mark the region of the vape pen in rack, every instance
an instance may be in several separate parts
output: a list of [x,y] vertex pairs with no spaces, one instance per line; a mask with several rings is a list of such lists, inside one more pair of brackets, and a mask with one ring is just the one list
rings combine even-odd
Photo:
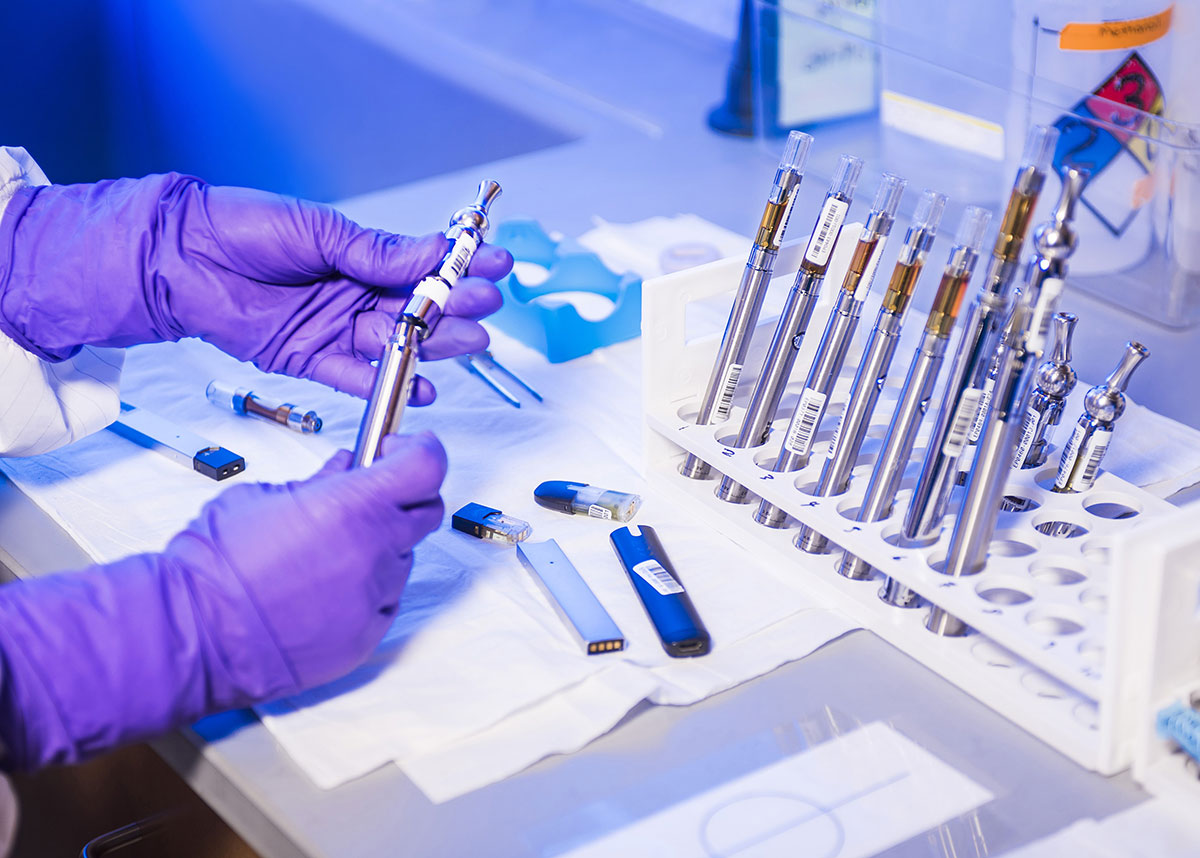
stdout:
[[484,240],[490,224],[489,215],[490,206],[501,193],[500,184],[486,179],[479,186],[474,202],[452,215],[446,235],[452,246],[435,271],[424,277],[415,288],[407,304],[399,316],[379,358],[373,390],[361,423],[354,453],[354,467],[369,466],[378,456],[383,436],[397,431],[415,379],[419,345],[436,329],[451,290],[466,271],[476,250]]
[[1033,468],[1046,461],[1047,435],[1051,427],[1058,425],[1061,421],[1066,399],[1076,385],[1077,377],[1071,365],[1071,342],[1077,318],[1073,313],[1056,313],[1053,321],[1054,339],[1050,357],[1039,365],[1035,379],[1035,387],[1023,425],[1021,438],[1013,463],[1013,468]]
[[[821,497],[843,493],[848,488],[852,471],[859,454],[893,359],[905,316],[916,282],[916,278],[893,278],[884,296],[871,337],[854,379],[849,400],[836,428],[814,494]],[[795,541],[796,546],[809,553],[823,553],[829,548],[826,537],[806,525],[802,525]],[[975,209],[986,225],[987,213],[981,209]]]
[[[717,355],[695,422],[701,426],[727,418],[782,240],[803,176],[804,166],[813,137],[794,130],[789,135],[751,251],[738,288]],[[680,473],[692,479],[706,479],[711,471],[709,464],[689,453],[680,467]]]
[[[771,470],[775,472],[787,472],[801,469],[808,463],[816,433],[841,370],[861,312],[862,299],[852,300],[847,304],[839,300],[830,317],[799,401],[793,413],[779,454]],[[887,296],[910,295],[923,267],[927,254],[933,243],[946,200],[944,195],[927,191],[919,202],[889,282]],[[780,528],[787,523],[787,513],[781,508],[763,499],[755,512],[754,519],[765,527]]]
[[[791,373],[815,306],[818,301],[832,249],[837,239],[862,168],[862,160],[848,155],[842,155],[772,339],[740,430],[732,446],[739,448],[760,446],[766,442],[770,425]],[[885,173],[874,206],[856,246],[840,295],[853,294],[859,288],[866,290],[871,282],[904,187],[904,179]],[[716,490],[717,498],[731,502],[742,502],[748,494],[746,487],[725,476]]]
[[1006,315],[1015,274],[1028,225],[1041,191],[1059,133],[1051,127],[1037,126],[1031,130],[999,229],[982,285],[964,320],[963,333],[949,371],[939,409],[931,431],[925,459],[904,520],[902,535],[908,544],[926,544],[938,538],[959,470],[959,463],[971,429],[981,411],[983,385],[998,342],[1000,325]]
[[1138,342],[1128,342],[1118,365],[1103,383],[1090,389],[1084,399],[1085,412],[1077,422],[1070,439],[1063,452],[1053,489],[1057,493],[1072,493],[1090,489],[1098,474],[1099,466],[1108,448],[1116,420],[1123,414],[1126,402],[1124,392],[1133,373],[1149,355],[1149,350]]
[[[989,216],[985,210],[973,206],[967,208],[960,223],[956,242],[950,252],[931,310],[926,319],[922,337],[913,358],[857,516],[859,522],[878,521],[890,515],[941,367],[945,348],[956,319],[963,291],[973,271]],[[864,579],[871,575],[871,566],[847,551],[838,567],[839,574],[852,579]]]
[[[952,531],[943,573],[954,578],[975,573],[984,567],[1020,432],[1032,393],[1034,377],[1043,352],[1067,271],[1067,260],[1074,250],[1077,239],[1072,227],[1075,206],[1086,182],[1086,173],[1070,168],[1063,177],[1063,189],[1050,221],[1035,229],[1034,244],[1037,254],[1030,265],[1023,292],[1013,309],[1012,317],[1001,346],[995,390],[968,479],[961,508]],[[963,622],[935,605],[925,625],[937,635],[961,635],[967,630]]]

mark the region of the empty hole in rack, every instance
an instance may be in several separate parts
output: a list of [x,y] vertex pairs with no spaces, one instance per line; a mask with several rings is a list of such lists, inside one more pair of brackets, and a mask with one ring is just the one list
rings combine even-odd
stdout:
[[1099,725],[1099,711],[1097,706],[1094,702],[1088,701],[1080,701],[1072,708],[1072,713],[1076,720],[1087,729],[1093,731],[1097,730]]
[[1102,613],[1108,610],[1108,594],[1103,588],[1097,587],[1091,587],[1086,589],[1079,594],[1079,601],[1085,608],[1098,613]]
[[755,450],[753,457],[753,461],[761,468],[765,470],[770,471],[778,458],[779,453],[779,449],[769,444],[765,444]]
[[1040,487],[1048,491],[1052,491],[1054,487],[1057,474],[1057,468],[1048,468],[1038,472],[1034,477],[1035,483]]
[[1034,529],[1040,533],[1047,536],[1064,539],[1080,537],[1088,533],[1088,528],[1081,524],[1058,517],[1056,514],[1048,513],[1035,518],[1033,522]]
[[1018,538],[1024,534],[1011,531],[1000,531],[988,546],[988,555],[1007,557],[1023,557],[1035,553],[1036,547]]
[[1109,545],[1105,542],[1101,540],[1092,540],[1085,543],[1082,547],[1082,553],[1084,558],[1090,566],[1098,566],[1107,565],[1111,559],[1111,550]]
[[1048,557],[1033,561],[1029,567],[1029,574],[1041,583],[1057,586],[1064,586],[1076,584],[1086,580],[1088,576],[1078,567],[1078,562],[1071,558]]
[[1021,685],[1028,691],[1039,697],[1047,699],[1065,699],[1073,695],[1068,687],[1039,671],[1029,670],[1021,676]]
[[699,414],[699,403],[692,401],[679,407],[676,412],[678,417],[688,423],[694,424]]
[[1084,641],[1079,645],[1078,650],[1081,657],[1084,661],[1091,665],[1101,665],[1105,657],[1105,648],[1103,644],[1090,639]]
[[1052,637],[1065,636],[1080,633],[1084,628],[1084,624],[1079,620],[1075,618],[1064,616],[1061,609],[1056,608],[1054,612],[1044,609],[1037,609],[1030,612],[1026,617],[1026,622],[1032,630],[1041,634]]
[[1017,494],[1004,495],[1001,504],[1001,511],[1018,513],[1031,511],[1039,508],[1041,504],[1032,498]]
[[1141,504],[1133,498],[1116,492],[1101,492],[1088,497],[1084,500],[1083,505],[1085,512],[1102,519],[1117,520],[1132,518],[1140,514],[1142,510]]
[[981,639],[972,645],[971,652],[974,657],[988,666],[999,668],[1011,668],[1017,666],[1021,661],[1009,651],[986,639]]
[[1033,599],[1033,594],[1027,584],[1011,576],[1003,576],[989,579],[977,585],[976,592],[979,597],[990,603],[998,605],[1017,605],[1027,603]]

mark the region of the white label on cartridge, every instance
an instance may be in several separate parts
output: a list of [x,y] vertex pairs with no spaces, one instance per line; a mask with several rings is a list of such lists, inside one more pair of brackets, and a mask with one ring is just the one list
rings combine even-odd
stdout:
[[775,232],[771,239],[772,247],[779,248],[796,200],[799,195],[798,191],[798,187],[794,187],[789,196]]
[[607,520],[611,520],[613,516],[610,510],[597,504],[593,504],[588,507],[588,516],[591,517]]
[[961,455],[968,436],[968,432],[976,415],[982,393],[981,389],[973,388],[967,388],[962,392],[950,426],[943,442],[942,451],[943,455],[953,458]]
[[1112,430],[1097,429],[1087,443],[1082,454],[1083,466],[1078,485],[1073,487],[1081,491],[1091,488],[1096,478],[1100,463],[1104,456],[1112,434]]
[[849,207],[848,203],[831,196],[826,199],[817,228],[811,238],[805,253],[805,258],[814,265],[822,266],[827,263]]
[[785,440],[785,447],[800,456],[808,454],[820,420],[823,414],[827,396],[810,388],[805,388]]
[[1022,428],[1022,435],[1012,465],[1015,470],[1021,468],[1034,442],[1036,434],[1042,415],[1041,411],[1031,406],[1026,413]]
[[744,365],[733,363],[727,368],[725,377],[721,385],[717,407],[717,420],[724,420],[729,416],[735,391]]
[[1077,460],[1079,456],[1080,448],[1087,431],[1085,425],[1077,424],[1063,453],[1055,482],[1055,489],[1065,489],[1068,485]]
[[883,251],[886,241],[886,236],[880,237],[872,251],[865,269],[855,289],[854,298],[857,302],[865,300],[875,278],[883,255]]
[[969,435],[969,441],[973,443],[977,442],[980,436],[995,388],[995,379],[989,377],[985,382]]
[[453,247],[440,266],[439,273],[451,286],[455,285],[459,278],[463,276],[478,246],[478,242],[470,232],[462,232],[455,239]]
[[683,586],[657,560],[649,559],[636,564],[633,568],[634,572],[649,584],[661,595],[671,595],[685,592]]
[[440,309],[444,309],[450,292],[450,286],[437,275],[429,275],[418,284],[413,293],[414,297],[425,297],[434,302]]

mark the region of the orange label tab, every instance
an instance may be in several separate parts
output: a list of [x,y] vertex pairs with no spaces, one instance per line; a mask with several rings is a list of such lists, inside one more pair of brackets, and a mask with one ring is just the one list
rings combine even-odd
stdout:
[[1059,44],[1060,50],[1095,51],[1122,49],[1136,47],[1150,43],[1165,35],[1170,30],[1174,6],[1160,13],[1137,19],[1096,23],[1070,23],[1064,26],[1060,33]]

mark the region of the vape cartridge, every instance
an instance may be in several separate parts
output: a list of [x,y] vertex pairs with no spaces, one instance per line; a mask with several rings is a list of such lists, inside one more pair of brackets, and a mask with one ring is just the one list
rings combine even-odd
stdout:
[[[1043,352],[1058,300],[1063,290],[1068,258],[1075,249],[1076,235],[1072,227],[1075,206],[1086,183],[1086,173],[1070,168],[1063,177],[1063,190],[1049,223],[1042,224],[1035,230],[1034,243],[1037,255],[1030,265],[1023,292],[1013,309],[1012,317],[1000,347],[999,369],[994,393],[967,483],[961,510],[954,524],[943,573],[955,577],[977,573],[984,567],[1011,465],[1032,393],[1034,377]],[[927,629],[944,636],[965,634],[965,624],[936,606],[927,618]]]
[[[733,446],[737,448],[760,446],[766,442],[770,425],[792,371],[797,353],[802,343],[826,273],[831,250],[836,240],[862,168],[862,161],[852,156],[842,155],[800,266],[771,341],[762,371],[752,393],[745,417]],[[885,174],[874,206],[858,242],[841,295],[853,295],[857,288],[868,289],[892,225],[905,182],[897,176]],[[717,498],[736,503],[745,500],[747,489],[728,477],[724,477],[716,490]]]
[[1101,462],[1110,442],[1115,422],[1123,413],[1126,402],[1124,392],[1134,371],[1149,355],[1149,350],[1138,342],[1129,342],[1118,365],[1103,383],[1090,389],[1084,399],[1085,413],[1079,418],[1069,442],[1064,449],[1053,490],[1059,493],[1071,493],[1087,490],[1093,485]]
[[247,388],[236,388],[213,379],[206,388],[206,395],[208,400],[219,407],[231,409],[236,413],[252,416],[269,422],[276,423],[294,431],[302,433],[318,433],[324,424],[315,411],[302,412],[300,408],[290,403],[280,403],[262,398]]
[[1013,468],[1032,468],[1041,464],[1046,460],[1047,434],[1050,428],[1060,424],[1066,398],[1076,385],[1077,377],[1071,365],[1071,341],[1077,317],[1070,313],[1057,313],[1053,319],[1054,335],[1053,347],[1049,359],[1040,363],[1035,378],[1035,387],[1022,429],[1021,439],[1013,461]]
[[1000,324],[1007,312],[1012,284],[1029,222],[1045,179],[1058,136],[1056,128],[1038,125],[1031,130],[999,229],[983,283],[966,316],[961,339],[951,366],[918,481],[905,517],[902,534],[908,544],[925,544],[937,539],[958,474],[960,458],[977,416],[987,412],[982,399],[984,381],[997,346]]
[[[815,492],[817,496],[837,495],[845,491],[887,376],[895,353],[906,311],[916,284],[916,277],[893,278],[885,294],[868,344],[855,376],[849,400],[835,431]],[[827,551],[827,538],[803,524],[794,544],[811,554]],[[985,225],[989,215],[984,210],[971,207],[970,211],[978,212]],[[943,281],[951,275],[949,263]],[[934,195],[933,191],[925,191],[927,196]],[[952,251],[951,263],[956,259]]]
[[[789,135],[751,251],[739,285],[713,369],[696,418],[697,425],[704,425],[727,418],[776,260],[784,232],[803,177],[804,166],[812,136],[794,130]],[[683,475],[695,479],[706,479],[710,472],[710,465],[689,453],[679,469]]]
[[581,515],[608,520],[613,519],[623,522],[628,521],[634,516],[641,505],[642,499],[639,495],[600,488],[584,483],[565,481],[544,481],[534,489],[534,499],[539,506],[571,515]]
[[[830,317],[798,403],[794,411],[779,454],[771,470],[775,472],[788,472],[807,466],[816,433],[841,370],[861,313],[862,297],[845,300],[844,290]],[[927,254],[933,243],[946,201],[945,195],[927,190],[918,204],[884,297],[884,304],[898,309],[901,297],[906,304],[921,273]],[[754,519],[765,526],[775,528],[783,527],[787,521],[786,511],[763,499],[755,512]]]
[[450,249],[434,271],[420,281],[399,317],[379,359],[373,390],[361,423],[354,453],[354,467],[369,466],[377,458],[383,436],[398,431],[400,420],[409,397],[419,357],[418,347],[436,328],[452,288],[465,273],[475,252],[484,239],[488,230],[490,206],[501,193],[500,184],[490,180],[480,182],[475,201],[455,213],[445,234],[451,244]]
[[[878,521],[890,515],[941,367],[946,346],[956,319],[963,291],[972,274],[990,215],[984,210],[970,205],[964,213],[936,295],[884,440],[857,517],[860,522]],[[864,579],[870,576],[872,567],[847,551],[838,567],[839,574],[852,579]]]
[[531,526],[528,522],[506,515],[499,510],[476,503],[468,503],[454,513],[451,522],[453,529],[483,539],[509,544],[514,544],[524,541],[531,533]]

